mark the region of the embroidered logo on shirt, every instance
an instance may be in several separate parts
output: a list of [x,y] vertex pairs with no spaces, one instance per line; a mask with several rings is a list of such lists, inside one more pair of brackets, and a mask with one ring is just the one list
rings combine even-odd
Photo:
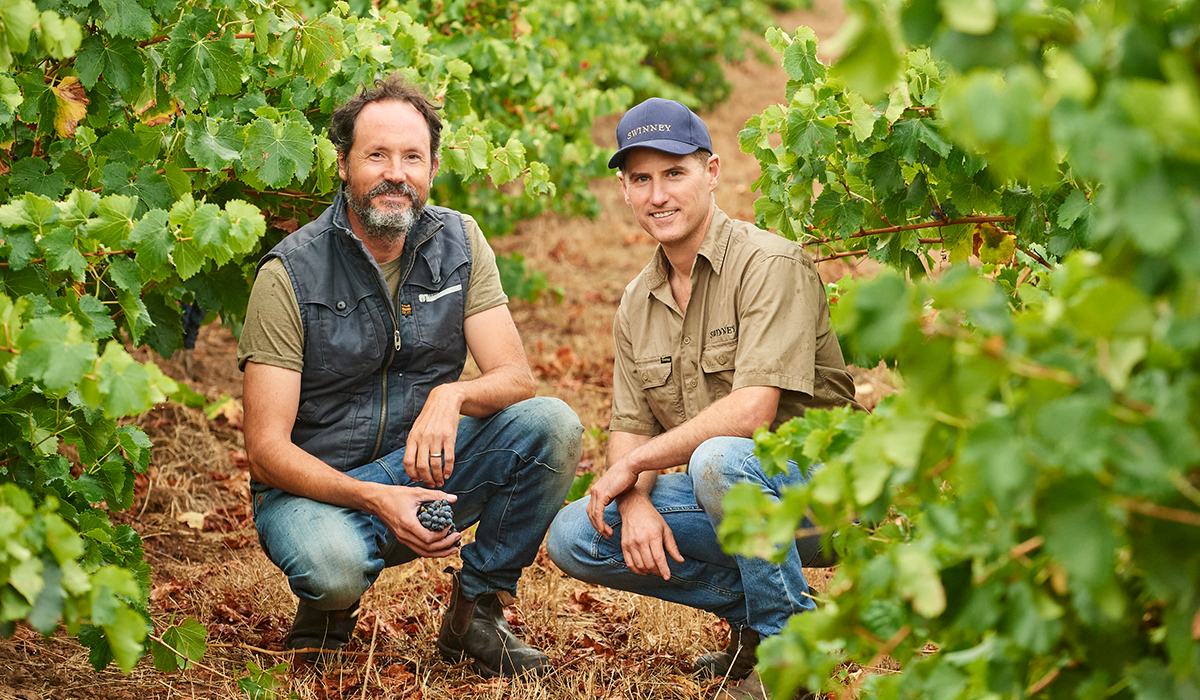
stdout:
[[402,316],[411,316],[412,312],[412,308],[411,304],[407,303],[402,303],[400,308]]
[[672,362],[672,358],[669,356],[662,356],[660,359],[660,364],[668,364]]
[[714,330],[709,333],[709,338],[715,338],[721,336],[734,334],[737,331],[735,326],[730,325],[725,327],[719,328]]

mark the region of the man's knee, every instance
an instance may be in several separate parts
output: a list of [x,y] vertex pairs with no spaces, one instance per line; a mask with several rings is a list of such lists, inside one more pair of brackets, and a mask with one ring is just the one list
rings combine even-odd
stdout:
[[322,542],[296,543],[296,549],[287,560],[278,563],[288,577],[290,586],[296,595],[307,600],[315,609],[327,611],[344,610],[360,599],[376,578],[382,561],[373,562],[361,541],[343,539],[336,543],[330,538]]
[[583,428],[576,413],[562,400],[551,397],[537,397],[518,403],[513,407],[519,409],[519,419],[523,430],[539,435],[545,453],[559,455],[574,468],[577,464],[581,448],[581,440]]
[[595,533],[587,516],[586,509],[587,498],[569,504],[560,510],[552,522],[547,534],[546,543],[547,552],[552,562],[565,573],[580,580],[585,577],[587,568],[584,562],[587,558],[588,548],[587,544],[591,535]]

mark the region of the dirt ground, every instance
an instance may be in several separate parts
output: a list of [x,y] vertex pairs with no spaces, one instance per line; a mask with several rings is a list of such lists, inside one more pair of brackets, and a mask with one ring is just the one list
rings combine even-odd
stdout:
[[[265,558],[257,544],[249,512],[248,475],[241,431],[241,376],[235,361],[236,342],[228,331],[215,324],[202,329],[188,372],[181,358],[159,363],[170,376],[186,382],[209,400],[209,411],[162,405],[137,421],[156,443],[151,468],[139,485],[133,510],[113,517],[140,531],[152,571],[151,612],[159,635],[172,621],[192,616],[208,628],[210,648],[199,666],[183,672],[160,673],[145,659],[127,677],[111,669],[96,674],[87,663],[86,649],[61,632],[47,640],[23,625],[10,640],[0,639],[0,700],[89,700],[245,697],[236,680],[247,676],[248,663],[267,668],[291,660],[281,648],[296,604],[281,573]],[[511,625],[551,656],[555,672],[540,681],[484,681],[464,667],[443,664],[432,645],[449,593],[449,578],[441,571],[454,560],[424,560],[386,572],[363,600],[357,632],[341,662],[321,674],[303,666],[279,673],[275,690],[258,697],[336,698],[349,697],[460,698],[709,698],[720,682],[699,680],[688,674],[693,657],[726,642],[728,630],[720,620],[702,612],[573,581],[554,568],[543,553],[522,579],[518,605],[508,610]],[[518,224],[516,233],[492,241],[497,253],[519,252],[564,292],[560,302],[548,295],[534,303],[510,303],[542,394],[562,398],[577,411],[586,430],[580,471],[602,470],[612,384],[611,322],[624,287],[648,261],[654,246],[626,207],[615,175],[592,183],[604,211],[596,221],[547,216]],[[779,65],[749,61],[727,67],[735,89],[730,101],[704,116],[723,164],[717,202],[732,217],[752,220],[757,162],[739,151],[736,137],[747,118],[784,99],[785,75]],[[815,10],[779,15],[779,25],[789,31],[804,23],[827,39],[843,19],[836,0],[817,0]],[[860,402],[873,406],[887,388],[880,371],[856,372]],[[597,142],[611,146],[616,115],[595,125]],[[841,261],[823,264],[822,276],[833,281],[852,269]],[[812,569],[809,582],[819,595],[832,572]]]

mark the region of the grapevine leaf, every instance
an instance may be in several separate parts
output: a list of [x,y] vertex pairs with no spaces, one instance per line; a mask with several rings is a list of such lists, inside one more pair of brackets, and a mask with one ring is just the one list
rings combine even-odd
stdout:
[[117,287],[132,294],[140,294],[143,283],[141,272],[137,264],[133,259],[122,256],[113,256],[109,267],[108,274]]
[[38,249],[32,233],[14,231],[10,230],[4,234],[4,240],[10,247],[7,260],[12,271],[19,271],[24,269],[34,257]]
[[105,13],[104,26],[107,31],[114,35],[139,40],[152,38],[154,30],[154,21],[150,11],[144,8],[135,0],[100,0],[100,4]]
[[35,4],[30,0],[9,0],[0,4],[0,17],[3,21],[3,42],[0,42],[0,70],[6,70],[10,67],[12,60],[12,52],[20,54],[28,50],[30,35],[34,25],[38,20],[38,10]]
[[134,214],[139,214],[147,208],[166,209],[172,201],[170,187],[165,178],[158,173],[154,165],[145,165],[140,170],[136,179],[128,183],[117,192],[137,199],[138,204]]
[[43,49],[53,58],[61,60],[74,55],[79,48],[83,38],[82,29],[74,19],[69,17],[65,19],[55,12],[47,10],[41,13],[39,25],[39,38]]
[[97,298],[89,294],[79,298],[79,313],[75,316],[85,329],[90,328],[92,339],[109,338],[116,329],[116,324],[112,321],[107,307]]
[[135,258],[145,275],[166,274],[170,254],[174,251],[176,240],[174,234],[168,227],[168,213],[160,209],[155,209],[150,211],[137,222],[129,236],[130,241],[134,244],[136,254]]
[[65,202],[59,204],[60,220],[65,226],[73,227],[85,224],[94,212],[99,201],[99,197],[94,193],[87,190],[75,189]]
[[206,640],[207,630],[194,619],[189,618],[180,624],[167,629],[161,636],[171,649],[156,642],[153,650],[155,667],[160,671],[168,672],[180,669],[187,669],[202,658],[207,648]]
[[962,33],[977,35],[985,35],[991,32],[996,25],[997,17],[997,10],[994,0],[939,0],[938,4],[948,25]]
[[90,89],[95,87],[100,76],[104,75],[104,80],[113,86],[123,96],[131,96],[134,90],[140,88],[141,78],[145,71],[145,63],[138,51],[136,44],[128,38],[114,38],[106,44],[102,34],[93,34],[85,39],[77,56],[76,64],[79,68],[79,78],[85,88]]
[[1090,209],[1090,204],[1084,192],[1080,190],[1073,190],[1059,208],[1058,211],[1057,222],[1060,227],[1070,229],[1079,218],[1083,216]]
[[19,378],[28,378],[40,383],[53,393],[63,392],[79,382],[85,372],[90,370],[96,359],[96,345],[84,341],[81,327],[72,317],[42,317],[34,319],[27,324],[17,340],[17,347],[22,351],[16,363],[16,373]]
[[230,223],[230,229],[227,244],[232,252],[245,254],[253,251],[266,231],[266,222],[260,210],[256,207],[241,200],[230,200],[225,205],[227,217]]
[[314,138],[306,123],[290,119],[278,124],[261,117],[253,122],[247,130],[247,138],[242,154],[243,163],[257,171],[258,176],[266,185],[274,187],[285,185],[295,177],[300,180],[306,179],[313,162]]
[[935,562],[927,553],[910,546],[900,549],[896,556],[896,563],[899,570],[898,583],[899,591],[904,598],[911,601],[914,611],[927,618],[936,618],[946,609],[946,592],[942,585]]
[[76,234],[74,230],[66,227],[58,227],[43,237],[39,242],[39,247],[45,252],[47,269],[58,271],[67,271],[76,280],[82,279],[87,265],[86,260],[76,247]]
[[229,121],[207,118],[200,122],[190,121],[186,125],[187,135],[185,146],[188,154],[195,160],[198,165],[214,173],[231,166],[241,158],[242,138],[236,125]]
[[813,30],[804,26],[797,28],[793,42],[783,52],[783,66],[785,70],[792,79],[807,84],[825,78],[825,67],[817,57],[817,37]]
[[891,35],[881,22],[873,22],[858,28],[843,54],[833,66],[832,72],[845,81],[848,87],[869,100],[874,100],[887,94],[901,67],[901,61]]
[[852,94],[847,97],[847,102],[850,108],[850,117],[853,133],[856,139],[861,142],[870,137],[874,129],[874,124],[878,117],[875,111],[858,94]]
[[154,365],[143,366],[132,359],[119,344],[109,343],[101,357],[97,371],[99,378],[98,387],[104,398],[104,414],[110,417],[140,414],[165,399],[166,393],[175,391],[175,383],[164,378]]
[[88,234],[113,250],[119,249],[132,232],[134,223],[133,217],[139,201],[135,198],[121,195],[111,195],[100,200],[96,211],[97,217],[88,222]]
[[329,15],[314,23],[297,29],[296,55],[302,75],[315,84],[324,83],[337,67],[335,59],[338,53],[338,47],[342,45],[343,33],[336,17]]
[[143,336],[146,331],[153,326],[153,322],[149,314],[144,302],[140,296],[122,291],[118,293],[118,299],[124,315],[126,327],[134,343],[140,345],[143,341]]
[[525,167],[525,147],[516,137],[511,137],[504,147],[495,148],[490,155],[492,159],[489,170],[489,175],[495,184],[502,184],[508,182],[520,176]]
[[59,103],[54,118],[54,130],[63,138],[73,138],[80,121],[88,115],[88,95],[77,77],[67,75],[60,84],[53,86],[54,101]]
[[175,72],[175,81],[170,87],[170,93],[179,99],[191,110],[197,109],[215,94],[236,94],[241,89],[241,69],[233,35],[227,32],[217,41],[207,40],[208,34],[220,32],[220,28],[214,16],[206,10],[198,9],[184,16],[172,32],[166,55],[168,63]]
[[61,172],[51,172],[49,164],[40,158],[28,157],[15,162],[10,173],[12,191],[15,193],[28,192],[53,200],[60,198],[66,189],[66,178]]
[[33,606],[28,618],[30,625],[45,635],[49,635],[57,628],[62,611],[63,602],[65,595],[62,585],[62,568],[51,558],[43,558],[44,569],[42,576],[43,587],[33,602]]

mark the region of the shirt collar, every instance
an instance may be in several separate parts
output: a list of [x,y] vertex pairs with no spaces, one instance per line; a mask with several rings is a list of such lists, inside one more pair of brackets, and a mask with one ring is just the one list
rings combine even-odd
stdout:
[[[732,220],[718,207],[714,206],[714,213],[708,229],[697,254],[706,259],[716,274],[720,274],[724,263],[732,230]],[[667,283],[669,262],[660,243],[656,249],[645,281],[652,291]]]

